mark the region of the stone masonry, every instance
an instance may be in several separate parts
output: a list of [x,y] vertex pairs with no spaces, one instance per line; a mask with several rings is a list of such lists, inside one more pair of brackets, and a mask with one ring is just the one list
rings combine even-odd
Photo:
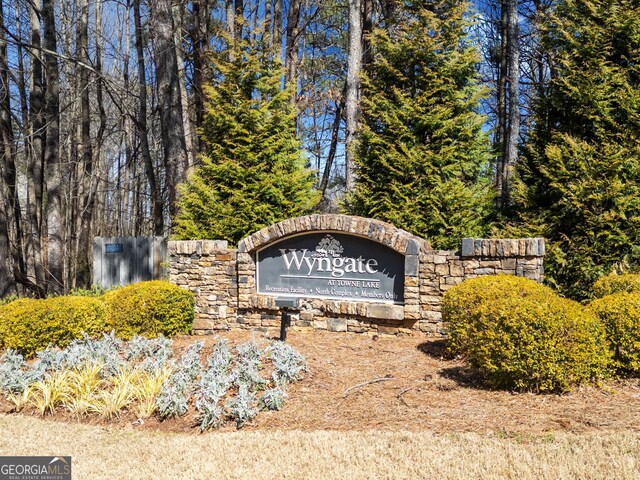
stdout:
[[446,290],[466,279],[484,275],[509,274],[543,281],[544,239],[463,239],[460,251],[434,251],[427,241],[382,221],[343,215],[311,215],[287,220],[261,230],[241,241],[237,248],[228,248],[227,242],[218,240],[176,241],[169,242],[170,281],[196,294],[196,317],[193,327],[195,333],[206,333],[233,328],[243,328],[274,332],[280,328],[280,316],[275,304],[275,296],[256,293],[256,252],[265,246],[291,235],[320,231],[346,233],[371,239],[405,255],[404,305],[355,301],[301,298],[299,312],[292,318],[292,329],[316,329],[374,334],[409,334],[416,332],[439,335],[444,333],[440,310],[442,296]]

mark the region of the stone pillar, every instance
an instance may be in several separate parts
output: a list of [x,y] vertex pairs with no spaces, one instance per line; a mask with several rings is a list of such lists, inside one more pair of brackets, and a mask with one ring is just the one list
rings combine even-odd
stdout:
[[194,332],[198,334],[210,333],[216,330],[228,329],[236,324],[238,290],[236,264],[237,250],[229,249],[226,241],[214,240],[200,240],[198,241],[169,241],[168,246],[170,269],[170,281],[179,286],[193,292],[196,297],[196,312],[193,328]]

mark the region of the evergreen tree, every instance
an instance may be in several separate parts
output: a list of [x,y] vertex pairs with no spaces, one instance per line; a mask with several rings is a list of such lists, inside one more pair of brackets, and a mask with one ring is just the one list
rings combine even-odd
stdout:
[[284,219],[308,213],[317,201],[317,194],[312,191],[313,177],[305,167],[306,160],[295,134],[295,113],[290,103],[291,89],[281,89],[282,68],[278,61],[269,56],[266,47],[250,48],[243,46],[213,57],[212,66],[218,80],[206,89],[207,103],[201,136],[206,152],[201,158],[199,164],[180,189],[179,208],[173,231],[176,238],[183,239],[201,238],[224,239],[234,243],[259,229]]
[[490,203],[487,178],[483,178],[489,157],[489,141],[482,129],[484,117],[476,111],[484,91],[478,84],[475,66],[479,57],[468,36],[470,24],[467,14],[468,3],[456,0],[407,0],[398,8],[397,23],[374,31],[371,37],[374,58],[363,79],[363,120],[356,149],[357,179],[356,189],[347,206],[355,213],[380,219],[427,238],[438,248],[458,248],[462,237],[482,234]]
[[522,227],[530,233],[542,235],[548,239],[547,278],[568,295],[578,298],[589,297],[592,281],[618,266],[637,267],[640,263],[640,62],[640,4],[635,0],[563,0],[546,23],[545,45],[555,62],[547,93],[537,104],[530,138],[520,167],[517,203]]

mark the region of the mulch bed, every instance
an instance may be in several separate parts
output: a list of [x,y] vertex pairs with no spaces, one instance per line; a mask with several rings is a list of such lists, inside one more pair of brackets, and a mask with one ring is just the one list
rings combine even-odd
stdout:
[[[444,341],[421,336],[391,337],[371,337],[357,334],[314,331],[289,331],[288,341],[308,358],[310,371],[303,380],[289,386],[289,399],[281,412],[261,412],[252,424],[245,426],[245,430],[397,430],[445,432],[471,432],[500,435],[535,435],[562,430],[574,432],[640,430],[640,380],[611,381],[602,387],[586,386],[564,395],[504,392],[485,389],[478,383],[476,375],[459,360],[447,358]],[[126,429],[148,429],[166,431],[199,433],[192,409],[187,416],[161,422],[154,418],[137,423],[132,415],[125,414],[111,423]],[[205,355],[215,341],[216,336],[196,337],[183,336],[175,339],[174,346],[178,355],[192,342],[203,339],[206,343]],[[248,340],[252,334],[244,330],[219,333],[233,345]],[[56,414],[55,420],[102,424],[107,423],[93,415],[80,420]],[[1,406],[0,411],[9,412],[11,405],[5,401]],[[230,424],[220,430],[227,431],[235,429]],[[255,334],[258,340],[266,341],[265,337]],[[21,414],[36,414],[25,409]]]

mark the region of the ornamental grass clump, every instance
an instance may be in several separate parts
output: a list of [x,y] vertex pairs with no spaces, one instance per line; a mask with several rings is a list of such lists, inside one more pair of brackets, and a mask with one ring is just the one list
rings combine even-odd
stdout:
[[87,363],[80,368],[69,371],[68,388],[65,398],[62,404],[71,414],[78,417],[86,415],[92,409],[96,396],[109,384],[104,380],[102,372],[104,366],[99,363]]
[[593,313],[576,302],[559,297],[550,289],[525,278],[501,276],[470,279],[448,291],[443,298],[443,318],[448,328],[448,341],[450,351],[467,359],[483,376],[489,387],[541,392],[566,391],[579,384],[604,378],[610,374],[610,357],[603,325]]

